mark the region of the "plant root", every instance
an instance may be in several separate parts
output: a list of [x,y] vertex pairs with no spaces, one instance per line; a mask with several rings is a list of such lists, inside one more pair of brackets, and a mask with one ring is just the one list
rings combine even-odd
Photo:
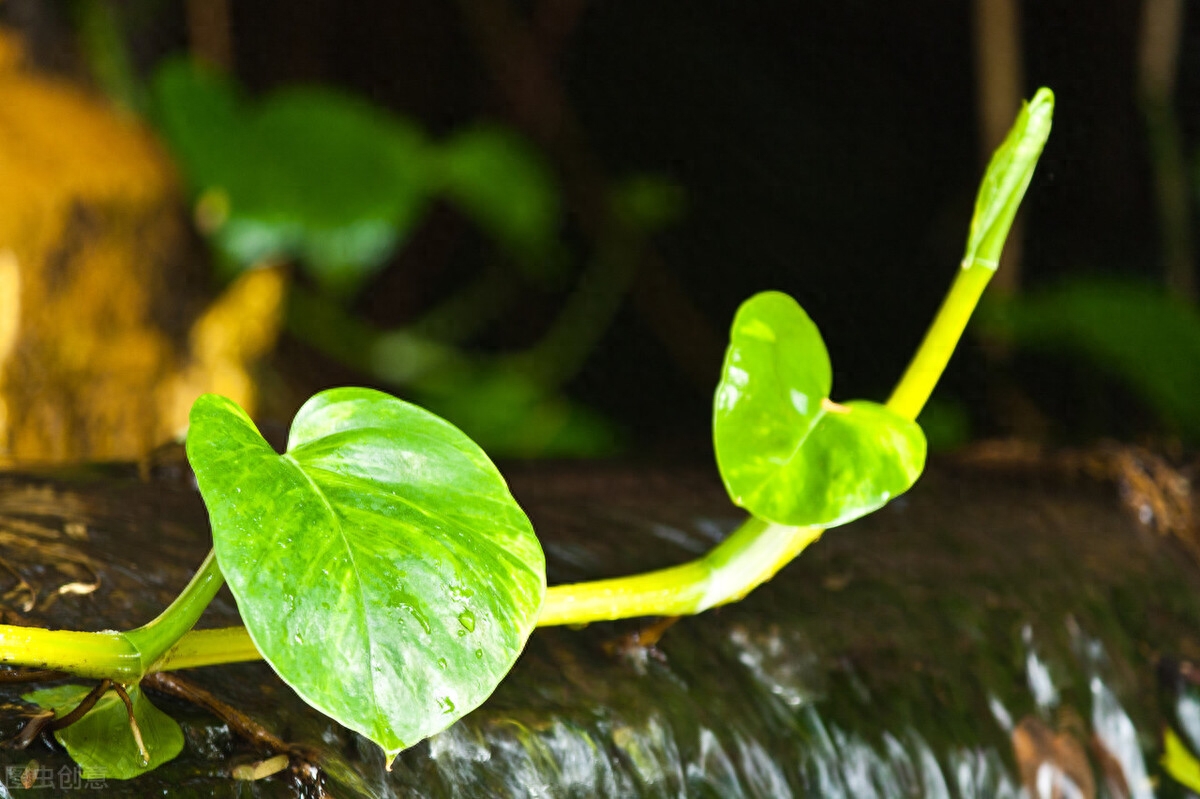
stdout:
[[128,719],[133,737],[143,764],[148,765],[150,761],[150,757],[144,743],[143,737],[136,719],[133,706],[130,698],[124,688],[119,684],[113,684],[112,689],[120,698],[127,709]]
[[605,642],[601,645],[607,655],[633,665],[639,674],[644,673],[648,660],[652,658],[662,663],[666,663],[666,655],[656,647],[667,630],[680,620],[680,616],[668,616],[614,639]]
[[55,717],[55,713],[50,710],[39,711],[26,722],[16,736],[1,743],[0,748],[19,750],[24,750],[36,740],[46,731],[46,727]]
[[71,676],[64,672],[42,669],[35,670],[25,669],[0,668],[0,684],[26,683],[33,682],[47,682],[66,678]]
[[[2,747],[13,749],[25,749],[41,736],[67,727],[82,718],[114,684],[106,678],[96,685],[72,711],[57,719],[54,710],[40,711],[30,718],[15,737],[4,742]],[[66,675],[53,671],[15,672],[9,682],[28,682],[57,679]],[[140,743],[140,734],[136,734]],[[143,753],[145,748],[139,747]]]
[[241,711],[218,698],[210,692],[170,672],[153,672],[142,679],[141,686],[187,701],[208,711],[228,725],[232,731],[258,748],[267,752],[272,756],[256,765],[255,770],[264,763],[274,763],[274,756],[286,756],[294,777],[319,796],[325,796],[323,775],[319,767],[318,754],[305,747],[285,742]]
[[102,696],[112,687],[113,683],[108,679],[103,679],[96,685],[72,711],[63,716],[51,721],[46,725],[45,732],[51,732],[65,728],[79,720],[91,710]]

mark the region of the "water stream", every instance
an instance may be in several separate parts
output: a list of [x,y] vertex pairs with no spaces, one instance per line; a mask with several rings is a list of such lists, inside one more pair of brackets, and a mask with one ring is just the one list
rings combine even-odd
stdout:
[[[484,706],[445,732],[404,752],[388,774],[375,747],[308,710],[262,663],[196,670],[186,675],[257,718],[283,738],[320,750],[330,795],[341,797],[830,797],[834,798],[1167,797],[1185,795],[1159,765],[1165,724],[1193,747],[1200,743],[1200,693],[1186,677],[1192,657],[1200,660],[1200,571],[1179,549],[1128,520],[1108,487],[934,469],[910,495],[867,520],[833,531],[747,601],[677,623],[654,649],[608,646],[640,626],[635,622],[537,631],[510,677]],[[151,617],[182,585],[207,548],[204,510],[179,469],[145,480],[119,467],[0,477],[0,555],[29,585],[5,598],[5,619],[90,629],[131,625]],[[545,466],[515,469],[511,482],[544,541],[553,582],[614,575],[681,562],[706,549],[739,521],[717,483],[698,475]],[[169,698],[154,698],[184,724],[189,744],[177,760],[138,781],[107,781],[103,796],[293,796],[302,788],[286,775],[246,784],[229,778],[230,768],[258,756],[208,713]],[[0,751],[5,767],[69,768],[66,756],[39,744],[24,752]],[[1,690],[0,735],[10,737],[18,728],[19,689]],[[237,611],[224,593],[202,624],[229,624]],[[100,577],[94,593],[54,595],[58,585]],[[23,790],[9,778],[0,796],[49,796],[51,790]],[[0,594],[18,586],[7,569],[0,576]],[[20,609],[34,590],[33,610]]]

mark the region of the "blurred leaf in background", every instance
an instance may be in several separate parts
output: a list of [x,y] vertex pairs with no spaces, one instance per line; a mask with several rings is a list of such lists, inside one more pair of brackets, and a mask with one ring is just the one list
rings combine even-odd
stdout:
[[257,105],[244,100],[231,82],[188,61],[175,60],[160,68],[154,84],[155,115],[198,200],[199,219],[224,257],[238,269],[269,261],[294,261],[309,272],[321,289],[344,299],[358,290],[380,267],[413,228],[431,192],[426,140],[416,127],[342,93],[314,88],[297,88],[276,92]]
[[436,180],[444,194],[498,242],[528,275],[539,278],[561,274],[562,266],[553,254],[561,219],[557,186],[535,151],[525,141],[508,130],[495,126],[479,126],[458,133],[440,147],[432,166]]
[[1157,285],[1095,278],[1075,278],[1056,287],[1008,299],[992,298],[981,307],[976,323],[979,331],[989,337],[1014,344],[1017,348],[1083,360],[1109,376],[1122,381],[1167,424],[1191,444],[1200,441],[1200,315],[1194,307]]
[[[558,183],[534,148],[513,132],[495,125],[474,125],[437,143],[413,123],[337,91],[312,88],[280,89],[255,102],[246,98],[232,81],[189,60],[170,60],[158,70],[153,87],[153,115],[183,171],[196,205],[197,224],[211,239],[227,271],[236,272],[273,262],[293,262],[313,279],[317,293],[294,288],[288,322],[292,333],[309,345],[384,384],[405,389],[414,400],[446,416],[495,454],[525,456],[597,455],[613,452],[618,437],[611,424],[562,395],[561,380],[542,380],[537,346],[521,361],[528,369],[511,369],[512,357],[468,355],[460,346],[495,309],[484,308],[513,295],[504,283],[560,284],[568,269],[559,238],[562,221]],[[510,274],[492,273],[426,315],[439,323],[380,331],[345,308],[407,240],[436,199],[451,203],[495,243]],[[666,183],[642,180],[622,191],[630,227],[653,229],[680,203]],[[615,309],[584,301],[579,316],[607,320]]]
[[404,387],[417,402],[453,422],[492,454],[514,457],[558,457],[611,455],[619,449],[620,435],[609,420],[528,377],[522,370],[511,367],[504,359],[470,354],[459,348],[402,328],[384,332],[307,292],[297,291],[292,297],[290,317],[304,319],[305,342],[341,363],[370,375],[387,385]]
[[955,398],[933,396],[926,404],[918,418],[918,422],[925,435],[930,452],[939,453],[953,451],[967,445],[972,439],[971,418],[965,403]]
[[618,181],[613,189],[611,200],[615,213],[626,227],[651,233],[678,221],[686,211],[686,197],[682,187],[664,177],[650,174],[636,174]]
[[431,142],[414,123],[337,91],[317,88],[289,88],[272,93],[257,103],[245,99],[231,81],[184,58],[161,66],[154,81],[154,115],[199,201],[200,224],[210,232],[222,254],[239,269],[269,260],[295,261],[310,273],[323,290],[343,298],[358,291],[414,229],[434,196],[449,200],[502,246],[514,263],[540,275],[550,268],[561,219],[556,183],[536,152],[514,133],[495,126],[478,126],[457,134],[444,143]]

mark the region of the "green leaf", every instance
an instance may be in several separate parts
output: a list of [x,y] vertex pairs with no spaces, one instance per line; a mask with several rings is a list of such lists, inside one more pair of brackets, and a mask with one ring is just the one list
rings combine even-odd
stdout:
[[286,455],[276,455],[241,409],[224,397],[204,395],[193,405],[186,448],[211,518],[216,556],[253,640],[270,665],[312,706],[381,745],[389,756],[446,727],[484,701],[515,662],[537,620],[545,589],[544,557],[529,522],[488,457],[456,427],[421,409],[377,391],[349,388],[321,392],[303,406],[293,422]]
[[677,222],[683,214],[686,206],[686,195],[682,187],[668,179],[650,174],[638,174],[627,177],[613,185],[610,201],[618,218],[629,227],[644,233],[653,233],[670,224]]
[[543,270],[554,265],[548,259],[556,241],[560,222],[559,196],[555,181],[537,153],[527,142],[501,128],[481,126],[460,133],[445,143],[441,155],[442,187],[448,197],[466,212],[483,229],[504,246],[520,265]]
[[878,404],[858,401],[839,406],[829,401],[832,378],[829,357],[815,324],[790,296],[777,292],[763,292],[745,301],[736,315],[714,404],[714,441],[720,474],[733,501],[764,520],[782,524],[834,527],[869,513],[910,487],[923,470],[927,446],[919,425]]
[[239,167],[243,160],[237,139],[240,127],[239,112],[240,99],[233,84],[217,73],[196,66],[186,59],[174,59],[165,63],[155,75],[153,87],[155,122],[182,167],[192,193],[197,195],[209,188],[235,184],[240,178]]
[[1105,374],[1123,381],[1165,421],[1192,442],[1200,441],[1200,313],[1187,302],[1167,294],[1159,285],[1094,278],[1077,278],[1058,286],[1009,299],[994,299],[981,307],[977,322],[981,333],[1013,342],[1018,347],[1083,360]]
[[[65,728],[54,732],[54,736],[81,768],[83,779],[130,779],[152,770],[176,757],[182,750],[184,743],[183,732],[176,722],[152,704],[136,685],[127,690],[149,759],[148,763],[142,759],[129,721],[127,708],[115,691],[109,691],[79,720]],[[55,712],[60,718],[75,709],[91,690],[92,686],[64,685],[40,690],[21,696],[24,700]]]
[[995,270],[1005,241],[1051,129],[1054,106],[1054,95],[1048,88],[1040,88],[1030,102],[1025,103],[1005,140],[992,156],[978,192],[963,265],[978,263]]
[[297,259],[327,290],[344,295],[357,289],[386,259],[419,218],[432,191],[429,148],[416,127],[343,93],[314,88],[296,88],[274,93],[258,105],[243,100],[232,83],[190,63],[175,60],[160,70],[155,82],[156,116],[196,195],[219,199],[220,214],[207,222],[222,253],[244,268],[266,259]]

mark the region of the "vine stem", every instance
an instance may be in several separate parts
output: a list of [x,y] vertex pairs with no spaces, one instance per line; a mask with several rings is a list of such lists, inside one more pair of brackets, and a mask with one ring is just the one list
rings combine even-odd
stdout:
[[995,272],[995,268],[985,264],[964,262],[922,344],[887,402],[889,408],[903,417],[915,420],[920,413],[945,369],[986,286]]
[[[126,683],[135,683],[151,670],[169,649],[176,649],[220,588],[224,580],[211,550],[189,583],[175,600],[157,617],[146,625],[130,631],[77,632],[0,624],[0,664],[24,666],[64,671],[82,677],[107,678]],[[200,637],[199,641],[210,642],[212,637]]]
[[[634,617],[691,615],[738,600],[769,579],[824,532],[822,528],[778,525],[751,516],[721,543],[703,557],[681,565],[626,577],[549,587],[538,623],[542,626],[569,625]],[[68,671],[79,676],[139,679],[147,673],[259,659],[260,655],[244,627],[190,631],[223,580],[211,551],[190,584],[168,609],[147,625],[126,633],[82,633],[0,625],[0,663]],[[977,263],[961,268],[923,343],[887,404],[905,418],[915,419],[938,381],[994,269]]]
[[217,563],[214,551],[210,550],[193,578],[176,599],[156,618],[147,624],[123,635],[138,650],[143,674],[151,670],[155,663],[187,633],[191,630],[225,581]]
[[[577,624],[650,615],[673,616],[694,614],[739,599],[766,581],[823,533],[822,528],[783,526],[752,517],[706,555],[683,565],[627,577],[549,587],[538,626]],[[153,622],[130,632],[82,633],[0,625],[0,664],[55,669],[81,675],[129,682],[153,672],[257,659],[259,655],[244,627],[190,631],[224,580],[211,552],[185,591]],[[994,155],[981,184],[963,263],[923,342],[889,400],[888,407],[905,418],[915,419],[933,391],[995,269],[1017,208],[1025,192],[1050,129],[1054,100],[1051,91],[1042,88],[1022,110],[1011,133]]]
[[[690,615],[739,600],[771,578],[824,532],[823,528],[773,524],[752,516],[703,557],[678,566],[626,577],[553,586],[548,589],[537,626],[571,625],[633,617]],[[890,408],[906,418],[915,419],[934,388],[995,268],[985,263],[971,263],[960,269],[918,352],[887,403]],[[189,632],[155,664],[154,670],[170,670],[256,659],[259,655],[244,626]]]

